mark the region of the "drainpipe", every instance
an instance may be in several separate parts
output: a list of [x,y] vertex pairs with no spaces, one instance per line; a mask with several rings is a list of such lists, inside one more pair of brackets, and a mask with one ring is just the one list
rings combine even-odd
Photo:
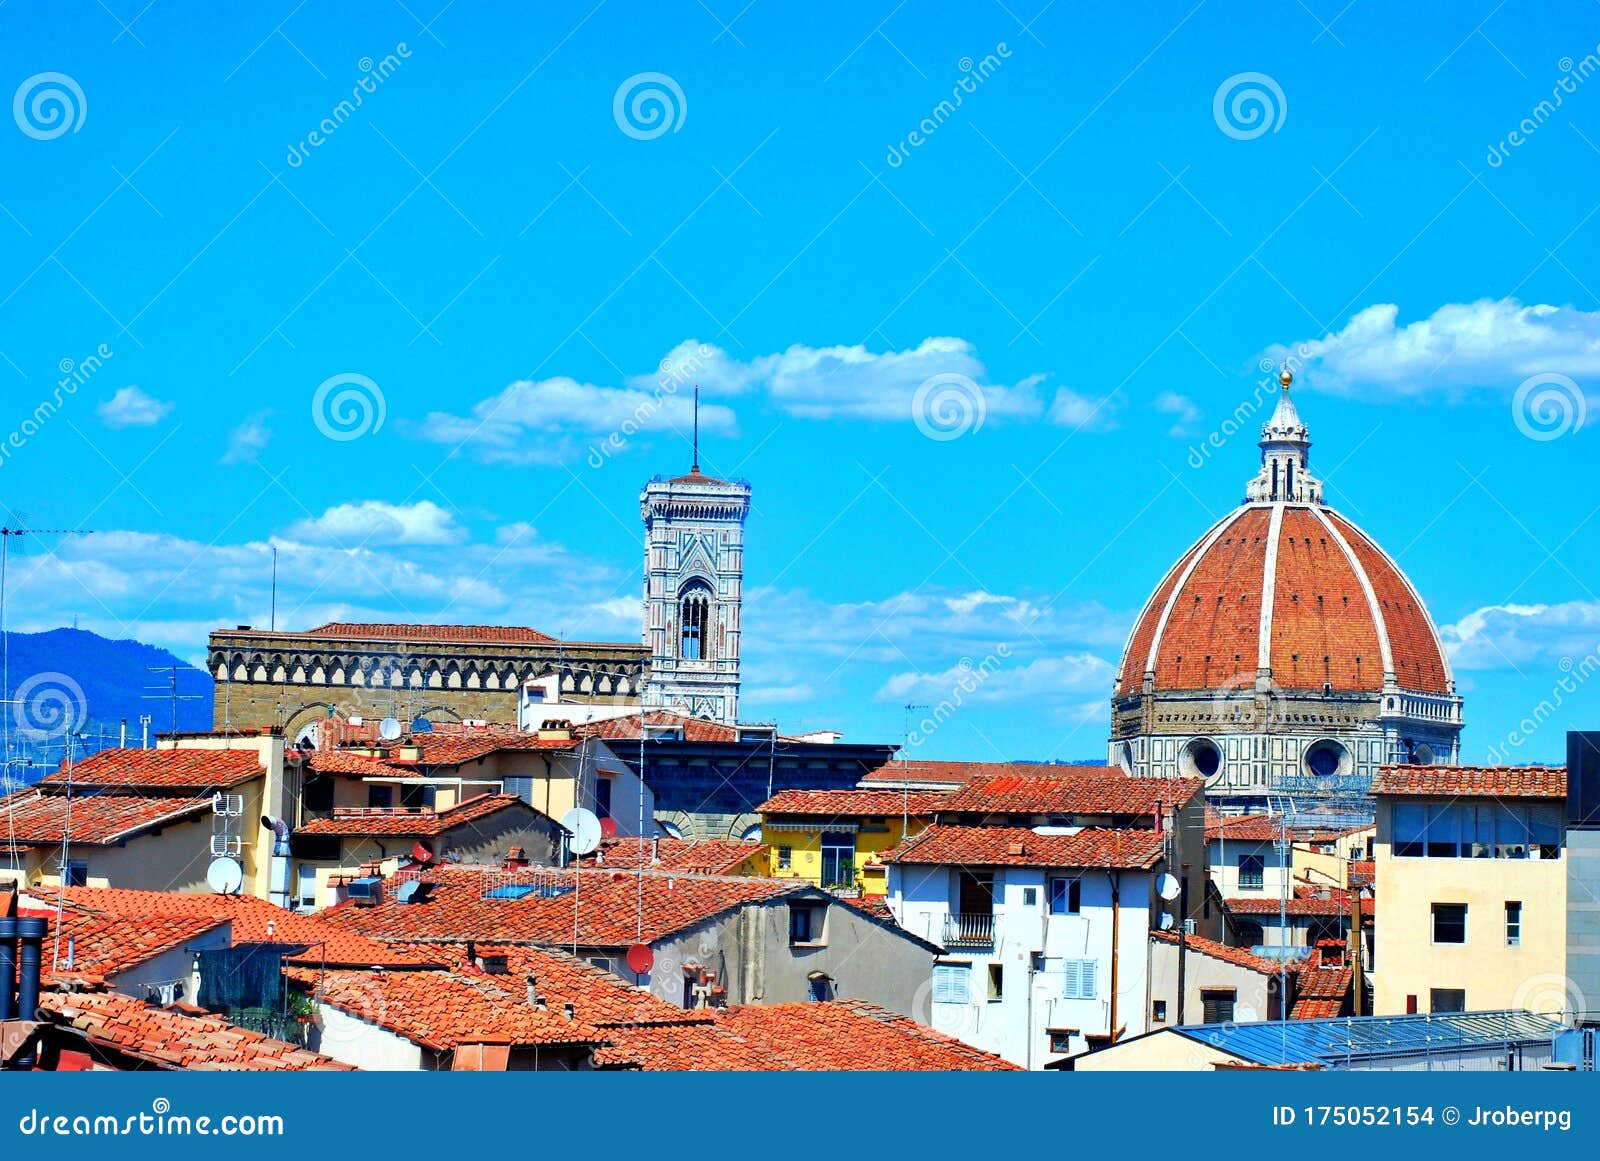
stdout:
[[1108,1043],[1115,1043],[1118,1023],[1118,995],[1120,983],[1119,973],[1120,907],[1120,871],[1107,871],[1110,886],[1112,907],[1111,940],[1112,941],[1110,987],[1110,1018],[1108,1030]]
[[273,840],[270,865],[269,888],[269,901],[286,909],[290,906],[290,828],[284,820],[270,815],[262,815],[261,826],[273,832]]

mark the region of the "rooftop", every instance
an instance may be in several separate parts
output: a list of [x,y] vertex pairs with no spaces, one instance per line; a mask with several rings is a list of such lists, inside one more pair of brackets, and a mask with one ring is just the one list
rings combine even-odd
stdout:
[[1162,861],[1162,836],[1150,829],[1085,828],[1074,833],[1044,833],[1024,827],[934,825],[882,855],[885,863],[932,865],[1075,867],[1150,869]]
[[256,749],[197,749],[107,749],[64,767],[40,780],[40,785],[47,787],[70,783],[75,787],[122,787],[135,789],[184,790],[194,791],[232,788],[261,775],[265,772]]
[[1123,772],[1111,766],[1017,762],[947,761],[906,760],[892,759],[863,777],[862,784],[883,783],[960,787],[976,777],[987,775],[1009,775],[1017,777],[1039,777],[1056,778],[1080,775],[1086,776],[1121,777]]
[[483,794],[444,810],[393,808],[336,808],[333,817],[311,820],[295,830],[298,835],[363,837],[424,838],[440,836],[458,827],[476,823],[506,810],[521,808],[538,814],[517,795],[499,794]]
[[0,845],[59,845],[70,825],[71,842],[82,845],[114,845],[142,833],[170,825],[211,810],[210,798],[151,798],[134,795],[93,793],[67,795],[63,792],[43,793],[37,790],[24,790],[0,799]]
[[[1276,976],[1280,970],[1280,962],[1256,955],[1246,948],[1228,946],[1204,937],[1189,935],[1184,938],[1184,944],[1189,951],[1232,964],[1263,975]],[[1175,932],[1150,932],[1152,939],[1176,946],[1180,940]]]
[[1424,1015],[1359,1017],[1185,1026],[1174,1029],[1178,1034],[1262,1065],[1300,1064],[1338,1069],[1367,1058],[1492,1048],[1505,1043],[1532,1043],[1548,1041],[1564,1029],[1556,1021],[1521,1010]]
[[[92,985],[103,985],[107,980],[229,923],[228,918],[213,914],[128,914],[108,913],[70,903],[60,907],[60,944],[54,939],[57,931],[57,907],[41,895],[22,914],[46,919],[47,927],[43,965],[44,975],[56,981]],[[60,947],[59,961],[53,949]]]
[[645,868],[657,871],[715,875],[734,874],[749,860],[767,850],[760,842],[730,839],[696,839],[662,838],[658,839],[618,838],[604,842],[596,855],[584,858],[585,866],[637,868],[642,860]]
[[[978,774],[943,800],[940,813],[994,814],[1151,815],[1159,807],[1181,807],[1204,790],[1201,779],[1131,778],[1117,772],[1115,776],[1075,774],[1065,775]],[[1100,772],[1109,768],[1088,768]]]
[[326,922],[379,939],[403,942],[461,942],[516,943],[615,948],[656,941],[745,904],[770,902],[791,894],[820,893],[797,880],[721,877],[652,871],[532,869],[505,873],[497,867],[454,865],[401,873],[385,885],[389,887],[414,878],[434,885],[425,902],[398,903],[390,890],[376,907],[345,902],[318,914]]
[[756,807],[757,812],[767,816],[797,816],[823,819],[892,816],[907,813],[917,816],[928,816],[943,808],[952,797],[949,791],[907,791],[887,789],[851,789],[817,790],[791,789],[780,792]]
[[41,997],[41,1007],[52,1023],[78,1030],[91,1046],[169,1070],[208,1071],[351,1071],[350,1066],[300,1047],[233,1025],[220,1017],[154,1007],[136,999],[112,993],[93,994],[46,992]]
[[1531,766],[1527,767],[1439,766],[1394,765],[1381,767],[1371,785],[1371,793],[1377,796],[1466,797],[1564,799],[1567,794],[1567,773],[1564,767]]

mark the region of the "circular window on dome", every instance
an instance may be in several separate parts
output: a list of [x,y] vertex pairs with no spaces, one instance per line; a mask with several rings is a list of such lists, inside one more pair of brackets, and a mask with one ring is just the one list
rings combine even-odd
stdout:
[[1208,779],[1215,777],[1221,768],[1222,756],[1220,749],[1212,739],[1202,737],[1191,740],[1185,747],[1181,756],[1181,763],[1186,776]]
[[1340,743],[1327,739],[1316,741],[1307,749],[1304,760],[1306,769],[1312,774],[1320,778],[1327,778],[1346,773],[1349,765],[1349,753]]

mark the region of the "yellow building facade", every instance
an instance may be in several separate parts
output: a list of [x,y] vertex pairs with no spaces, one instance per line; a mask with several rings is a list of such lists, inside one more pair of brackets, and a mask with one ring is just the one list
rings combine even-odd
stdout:
[[832,890],[858,890],[866,896],[887,895],[887,870],[880,855],[932,824],[936,809],[945,796],[937,792],[908,792],[889,790],[784,791],[761,805],[763,844],[767,849],[765,873],[772,877],[802,879],[815,886]]
[[1375,1015],[1523,1009],[1560,1019],[1572,1016],[1567,979],[1568,871],[1565,846],[1565,771],[1542,768],[1385,767],[1372,786],[1377,805],[1377,833],[1374,845],[1375,941],[1371,971]]

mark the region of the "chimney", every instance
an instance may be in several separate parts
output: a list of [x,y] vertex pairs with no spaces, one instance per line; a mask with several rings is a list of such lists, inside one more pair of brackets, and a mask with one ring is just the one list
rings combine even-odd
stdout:
[[563,1006],[563,1015],[569,1021],[575,1020],[575,1003],[568,1001]]
[[523,870],[529,866],[529,861],[524,848],[520,846],[512,846],[507,852],[502,864],[502,871],[513,872]]
[[650,859],[651,865],[659,865],[660,859],[660,841],[659,836],[651,839],[651,857]]
[[[35,1019],[39,1006],[42,942],[47,930],[46,919],[34,917],[19,917],[16,921],[19,944],[17,1006],[19,1017],[30,1021]],[[36,1059],[37,1049],[36,1044],[15,1060],[18,1071],[31,1071]]]
[[16,939],[18,919],[13,917],[0,916],[0,1022],[16,1019],[17,959]]
[[538,1008],[542,1008],[543,1004],[537,992],[536,977],[533,973],[529,973],[526,977],[526,993],[528,1005]]

